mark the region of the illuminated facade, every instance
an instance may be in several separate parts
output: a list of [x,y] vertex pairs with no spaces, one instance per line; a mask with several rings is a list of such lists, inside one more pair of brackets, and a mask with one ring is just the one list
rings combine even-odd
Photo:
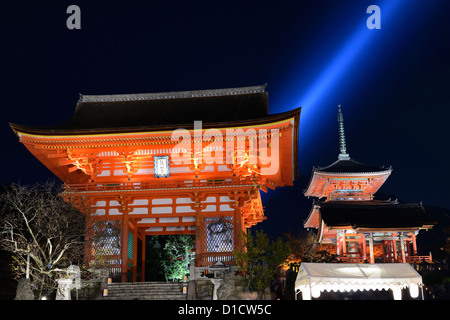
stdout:
[[[207,266],[218,260],[231,264],[235,263],[232,251],[240,246],[239,233],[265,219],[259,191],[292,184],[297,176],[298,131],[300,108],[280,114],[268,114],[268,95],[264,85],[240,88],[140,94],[81,96],[71,119],[61,125],[41,127],[10,124],[22,144],[66,185],[65,195],[80,199],[89,204],[89,214],[93,217],[94,229],[111,230],[111,235],[94,244],[93,250],[101,248],[111,262],[111,268],[121,273],[122,280],[143,281],[145,261],[145,235],[195,234],[196,266]],[[114,234],[113,229],[120,229],[120,234]]]
[[339,106],[338,120],[339,124],[339,139],[340,153],[337,161],[326,167],[314,168],[310,182],[305,192],[305,196],[315,198],[312,209],[307,219],[304,223],[304,228],[314,228],[318,230],[317,242],[325,249],[339,257],[340,261],[357,263],[370,262],[415,262],[424,259],[431,260],[431,256],[417,256],[417,250],[416,237],[421,229],[427,230],[435,224],[426,216],[425,211],[421,203],[402,203],[390,200],[383,201],[374,199],[374,195],[391,174],[392,169],[368,166],[355,161],[347,154],[342,114]]

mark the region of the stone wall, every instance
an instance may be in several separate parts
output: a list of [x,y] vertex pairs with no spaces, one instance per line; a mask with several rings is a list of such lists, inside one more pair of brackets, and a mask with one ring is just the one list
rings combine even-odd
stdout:
[[198,280],[194,280],[195,282],[195,291],[194,300],[212,300],[213,298],[213,283],[209,280],[204,280],[200,279]]
[[248,291],[245,282],[238,276],[236,276],[234,270],[231,270],[226,272],[221,273],[221,276],[217,278],[198,278],[195,280],[191,280],[190,290],[195,290],[195,294],[190,294],[187,299],[198,300],[213,300],[214,292],[214,286],[213,281],[216,282],[220,279],[220,284],[216,290],[217,300],[255,300],[259,299],[268,300],[272,299],[272,297],[269,289],[267,289],[265,294],[259,295],[255,292]]
[[78,296],[78,300],[96,300],[101,299],[102,291],[102,281],[100,280],[91,280],[89,281],[82,281],[81,285],[81,289],[76,290],[76,289],[71,290],[71,300],[77,300],[77,294]]

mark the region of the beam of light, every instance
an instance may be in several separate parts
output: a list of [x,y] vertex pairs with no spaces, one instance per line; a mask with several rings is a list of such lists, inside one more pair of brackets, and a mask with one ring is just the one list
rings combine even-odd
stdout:
[[[364,54],[373,42],[374,37],[382,30],[388,20],[392,18],[393,14],[399,6],[404,0],[391,0],[382,2],[379,6],[381,10],[381,30],[369,30],[366,26],[366,22],[370,15],[361,11],[361,18],[355,30],[337,53],[324,68],[312,84],[297,101],[294,106],[302,106],[301,124],[300,147],[305,148],[308,143],[312,142],[311,139],[313,133],[320,128],[320,123],[313,118],[319,118],[320,113],[326,110],[331,110],[329,105],[321,104],[331,93],[340,88],[346,87],[346,91],[355,90],[357,84],[351,83],[345,78],[347,74],[353,73],[358,66],[357,62],[360,61]],[[341,103],[345,106],[345,102],[341,101],[335,101],[335,106],[337,111],[337,105]]]
[[[365,52],[372,37],[379,30],[369,30],[366,26],[366,19],[370,16],[366,14],[363,21],[358,26],[356,32],[353,33],[341,49],[325,68],[300,100],[298,105],[304,106],[302,113],[304,123],[316,112],[325,107],[318,104],[324,98],[337,84],[350,69],[357,60],[361,54]],[[389,0],[380,5],[381,11],[381,23],[382,29],[386,20],[390,18],[395,8],[397,8],[401,0]],[[336,108],[339,103],[340,102],[336,102]]]

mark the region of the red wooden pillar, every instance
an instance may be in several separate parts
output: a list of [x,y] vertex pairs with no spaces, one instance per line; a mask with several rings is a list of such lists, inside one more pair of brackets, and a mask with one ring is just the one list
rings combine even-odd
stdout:
[[123,212],[122,227],[122,232],[121,239],[122,237],[121,248],[121,282],[127,282],[128,278],[127,274],[128,264],[128,235],[129,231],[128,222],[128,214],[127,212]]
[[343,257],[346,257],[347,251],[346,235],[346,231],[344,230],[342,233],[342,253]]
[[137,280],[137,266],[138,260],[137,262],[138,253],[137,255],[138,242],[138,238],[139,236],[135,225],[133,224],[133,266],[133,282],[136,282]]
[[196,208],[196,224],[195,243],[195,247],[196,255],[195,253],[196,261],[196,267],[201,266],[201,263],[203,259],[203,245],[202,241],[203,235],[203,223],[201,214],[201,210],[200,208]]
[[141,280],[143,282],[145,282],[145,261],[146,243],[146,237],[145,232],[143,232],[142,241],[142,266],[141,273],[142,271]]
[[374,256],[373,239],[373,235],[372,232],[369,236],[369,247],[370,263],[373,264],[374,262]]
[[411,235],[412,244],[413,248],[413,256],[417,256],[417,251],[416,236],[414,232],[412,232]]
[[364,234],[360,235],[360,241],[359,239],[360,245],[360,250],[362,251],[362,255],[359,255],[363,257],[363,262],[367,260],[367,244],[365,236],[363,235]]

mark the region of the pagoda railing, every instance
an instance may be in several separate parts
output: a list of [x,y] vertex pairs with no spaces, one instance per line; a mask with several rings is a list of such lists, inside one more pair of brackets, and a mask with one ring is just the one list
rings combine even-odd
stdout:
[[206,179],[202,181],[184,182],[186,181],[172,181],[168,180],[162,181],[151,181],[131,182],[109,183],[101,183],[73,184],[65,184],[65,192],[110,192],[128,190],[159,190],[182,189],[184,188],[189,189],[203,188],[220,187],[251,186],[260,186],[250,177],[246,178],[243,178],[231,180],[219,179]]
[[364,263],[365,261],[366,260],[362,257],[356,257],[346,256],[342,256],[338,259],[342,262],[347,263]]
[[[430,254],[431,255],[421,256],[407,256],[406,258],[406,262],[409,263],[420,263],[424,261],[428,262],[432,262],[432,255]],[[367,260],[363,258],[365,257],[344,256],[340,256],[339,259],[341,262],[348,263],[365,263],[366,261]],[[400,263],[402,262],[402,258],[399,255],[395,261],[395,262]]]
[[407,257],[407,262],[412,263],[420,263],[424,261],[431,262],[432,262],[432,254],[425,256],[411,256]]

